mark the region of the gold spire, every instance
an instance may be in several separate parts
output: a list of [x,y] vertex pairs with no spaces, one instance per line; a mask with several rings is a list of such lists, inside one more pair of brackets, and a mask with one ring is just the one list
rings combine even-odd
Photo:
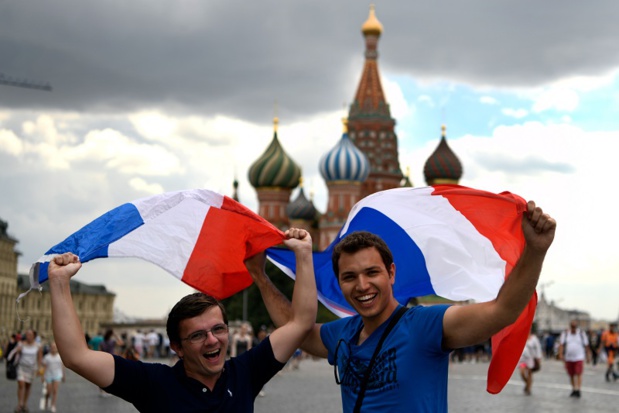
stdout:
[[364,35],[373,34],[378,36],[382,33],[383,29],[382,24],[378,20],[375,15],[375,8],[374,4],[370,4],[370,9],[369,16],[365,23],[362,26],[362,32]]
[[443,138],[446,137],[446,125],[443,124],[441,127],[441,135]]
[[303,186],[303,176],[300,176],[299,179],[299,187],[302,188]]
[[344,117],[342,119],[343,129],[343,133],[348,133],[348,118]]
[[278,106],[276,98],[274,101],[274,116],[273,120],[274,126],[274,132],[277,132],[278,128],[279,119],[278,118]]

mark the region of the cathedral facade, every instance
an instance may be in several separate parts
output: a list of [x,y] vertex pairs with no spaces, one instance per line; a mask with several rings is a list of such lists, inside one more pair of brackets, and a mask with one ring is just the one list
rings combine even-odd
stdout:
[[[403,174],[399,163],[398,140],[395,130],[396,121],[391,115],[390,108],[382,88],[378,64],[378,42],[383,31],[383,27],[371,6],[368,18],[362,25],[361,30],[365,43],[365,59],[360,80],[347,118],[343,119],[343,132],[341,138],[319,160],[319,169],[328,189],[328,201],[325,211],[321,213],[307,196],[302,185],[301,169],[285,151],[278,138],[278,119],[274,118],[274,136],[268,148],[249,168],[248,177],[257,194],[259,206],[258,213],[281,230],[292,226],[306,229],[311,233],[316,249],[323,250],[336,238],[352,207],[364,197],[379,191],[412,185],[408,174]],[[427,185],[451,183],[457,184],[462,174],[462,165],[447,143],[444,125],[439,144],[424,166],[424,175]],[[292,191],[299,186],[299,190],[295,199],[291,200]],[[239,183],[235,182],[235,197],[238,201],[236,189]]]

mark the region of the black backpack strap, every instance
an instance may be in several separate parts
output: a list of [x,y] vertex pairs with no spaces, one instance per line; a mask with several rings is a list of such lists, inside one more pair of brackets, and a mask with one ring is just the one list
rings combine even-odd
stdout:
[[355,413],[359,413],[360,411],[363,400],[367,386],[375,360],[381,348],[384,341],[390,332],[404,313],[407,311],[407,307],[401,306],[396,312],[391,319],[385,330],[382,335],[377,345],[367,368],[361,384],[360,389],[353,412]]

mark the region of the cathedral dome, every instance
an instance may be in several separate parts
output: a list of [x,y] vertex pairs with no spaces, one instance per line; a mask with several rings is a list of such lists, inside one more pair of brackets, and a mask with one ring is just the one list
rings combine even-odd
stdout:
[[355,146],[348,136],[346,120],[344,123],[344,132],[340,140],[335,147],[323,155],[319,163],[320,172],[325,181],[355,181],[362,182],[366,180],[370,171],[370,164],[365,154]]
[[317,211],[311,200],[308,200],[304,193],[302,185],[300,185],[300,189],[298,194],[295,200],[288,204],[286,208],[286,212],[290,220],[299,220],[312,221],[316,219]]
[[301,169],[283,149],[278,139],[277,131],[278,119],[274,118],[274,134],[273,139],[266,150],[251,166],[248,173],[248,177],[251,184],[254,188],[269,187],[277,187],[291,189],[297,187],[301,173]]
[[463,172],[461,163],[455,154],[448,145],[446,139],[446,128],[443,124],[441,139],[438,146],[427,160],[424,167],[424,174],[427,185],[448,183],[453,184],[458,184]]
[[362,26],[362,32],[364,35],[373,34],[379,36],[383,32],[383,27],[379,20],[376,18],[374,5],[372,4],[370,8],[369,16]]

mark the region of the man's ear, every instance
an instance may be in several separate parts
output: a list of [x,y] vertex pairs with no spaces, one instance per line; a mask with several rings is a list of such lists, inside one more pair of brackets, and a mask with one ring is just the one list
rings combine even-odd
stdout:
[[395,282],[395,280],[396,268],[395,263],[393,263],[390,265],[389,272],[389,277],[391,278],[391,282],[392,286]]
[[176,353],[179,357],[180,358],[184,357],[183,356],[183,352],[182,347],[179,343],[173,342],[172,343],[171,341],[170,346]]

